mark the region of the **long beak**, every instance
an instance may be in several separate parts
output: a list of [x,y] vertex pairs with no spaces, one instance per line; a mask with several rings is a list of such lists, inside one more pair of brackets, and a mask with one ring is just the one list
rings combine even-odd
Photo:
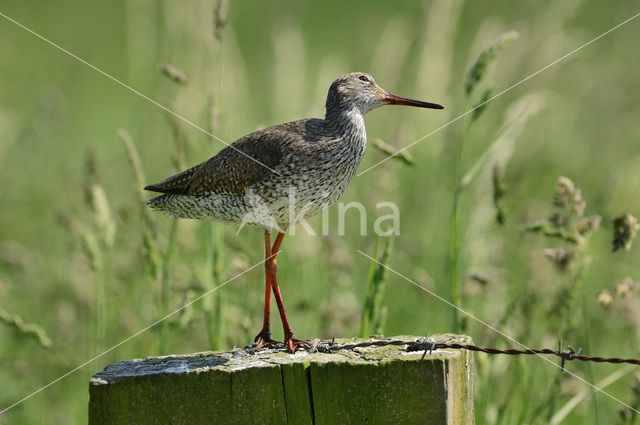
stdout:
[[397,105],[404,105],[418,107],[434,109],[443,109],[445,108],[441,105],[433,103],[420,101],[412,99],[399,96],[385,92],[383,96],[384,101],[390,104]]

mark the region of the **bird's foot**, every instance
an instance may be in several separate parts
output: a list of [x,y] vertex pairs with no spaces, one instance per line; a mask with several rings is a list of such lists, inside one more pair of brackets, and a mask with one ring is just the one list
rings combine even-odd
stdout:
[[268,328],[263,328],[254,339],[254,342],[257,342],[258,344],[254,349],[255,351],[277,344],[283,344],[280,342],[272,339],[270,331]]
[[289,353],[294,354],[298,347],[301,347],[310,348],[312,343],[309,341],[303,340],[299,340],[293,337],[293,333],[289,336],[285,336],[284,344],[287,348]]

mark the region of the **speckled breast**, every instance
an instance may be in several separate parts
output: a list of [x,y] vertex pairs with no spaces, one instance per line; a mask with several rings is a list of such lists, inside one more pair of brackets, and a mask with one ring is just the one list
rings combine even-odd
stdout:
[[264,226],[286,228],[305,218],[313,216],[335,203],[343,194],[354,176],[364,154],[366,143],[366,134],[355,134],[350,137],[342,139],[328,149],[310,151],[307,155],[302,155],[285,162],[287,166],[277,170],[282,174],[273,179],[266,185],[257,185],[249,190],[244,199],[246,212],[243,221],[247,224],[255,224]]

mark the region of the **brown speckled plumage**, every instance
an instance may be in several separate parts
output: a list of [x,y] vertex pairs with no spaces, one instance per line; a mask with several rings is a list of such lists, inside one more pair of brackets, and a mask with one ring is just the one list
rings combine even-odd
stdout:
[[366,145],[366,136],[363,115],[374,108],[391,103],[428,107],[440,106],[409,100],[388,94],[378,86],[370,75],[362,73],[350,73],[340,77],[331,85],[327,98],[325,119],[304,119],[260,130],[239,139],[208,160],[145,189],[165,194],[148,201],[149,207],[177,218],[209,219],[236,224],[251,224],[283,230],[303,218],[311,216],[334,203],[345,191],[363,157]]
[[[263,328],[253,341],[259,343],[256,349],[276,343],[271,337],[270,324],[270,296],[273,289],[283,326],[285,346],[293,353],[299,345],[310,345],[309,341],[296,340],[287,318],[276,275],[276,258],[286,229],[302,219],[313,215],[332,204],[344,193],[363,157],[366,145],[366,135],[363,115],[369,111],[385,104],[399,104],[438,109],[443,109],[440,105],[417,101],[389,94],[379,87],[370,75],[362,73],[351,73],[342,76],[332,83],[327,96],[325,119],[304,119],[257,131],[239,139],[208,160],[145,189],[165,193],[146,202],[149,207],[177,218],[211,219],[228,223],[261,225],[265,228],[265,304]],[[275,242],[271,243],[270,235],[273,228],[279,230]]]

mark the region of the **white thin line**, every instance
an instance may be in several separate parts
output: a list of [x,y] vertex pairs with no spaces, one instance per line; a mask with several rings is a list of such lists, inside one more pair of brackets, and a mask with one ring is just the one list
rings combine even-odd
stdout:
[[[85,362],[61,376],[9,406],[0,411],[0,415],[4,414],[7,411],[49,387],[106,354],[134,338],[163,321],[196,302],[239,277],[245,274],[251,270],[263,264],[267,259],[265,259],[231,278],[225,282],[215,287],[187,303],[169,314],[158,320],[132,335],[98,355]],[[278,254],[282,253],[284,250],[280,250]]]
[[77,60],[111,80],[117,83],[160,108],[192,126],[197,129],[222,143],[271,171],[281,176],[281,174],[254,158],[221,139],[205,129],[154,100],[111,75],[88,62],[41,35],[32,30],[19,22],[0,12],[1,16],[49,44]]
[[[457,306],[433,292],[384,264],[371,257],[360,250],[355,250],[360,254],[395,274],[404,279],[454,308],[506,338],[527,350],[531,350],[531,349],[513,338],[461,308]],[[564,371],[579,380],[628,408],[639,414],[640,412],[622,401],[616,398],[610,394],[573,373],[565,369]],[[562,370],[562,368],[554,362],[541,354],[536,354],[537,356]]]
[[584,44],[575,49],[542,68],[520,81],[514,84],[462,114],[436,129],[399,150],[393,154],[380,161],[363,171],[357,174],[358,177],[404,151],[416,144],[436,133],[474,111],[507,92],[532,78],[575,53],[579,51],[608,34],[640,16],[640,13],[638,13]]

